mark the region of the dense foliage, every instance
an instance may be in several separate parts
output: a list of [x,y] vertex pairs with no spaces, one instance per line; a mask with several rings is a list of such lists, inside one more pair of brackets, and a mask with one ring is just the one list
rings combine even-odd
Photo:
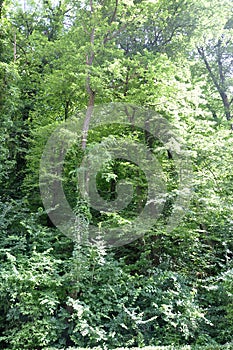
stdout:
[[[183,345],[204,346],[215,349],[232,342],[233,326],[233,241],[232,237],[233,193],[232,171],[233,89],[232,69],[233,55],[233,31],[232,0],[205,0],[146,0],[22,1],[0,0],[0,268],[0,349],[47,349],[90,348],[113,349],[119,347],[170,346],[176,348]],[[87,108],[86,121],[91,118],[94,107],[111,102],[117,102],[149,108],[170,122],[184,142],[192,164],[193,177],[191,182],[192,196],[179,225],[169,232],[165,228],[178,193],[177,174],[172,156],[167,147],[143,130],[132,125],[124,126],[112,123],[92,129],[85,139],[89,127],[84,128],[84,137],[73,145],[66,156],[63,174],[63,185],[68,201],[80,219],[78,234],[87,235],[90,223],[97,226],[100,232],[94,243],[78,239],[78,235],[66,235],[55,227],[43,207],[39,189],[40,160],[46,143],[53,130]],[[83,157],[109,135],[113,146],[121,139],[143,144],[155,154],[163,171],[167,186],[166,202],[162,213],[151,229],[138,239],[120,247],[106,247],[100,230],[106,227],[121,227],[139,214],[145,204],[148,186],[145,175],[137,165],[122,158],[113,161],[106,150],[106,162],[96,178],[98,191],[111,209],[111,202],[117,198],[117,182],[124,179],[132,184],[133,194],[131,202],[121,212],[101,212],[90,207],[77,186],[76,174]]]

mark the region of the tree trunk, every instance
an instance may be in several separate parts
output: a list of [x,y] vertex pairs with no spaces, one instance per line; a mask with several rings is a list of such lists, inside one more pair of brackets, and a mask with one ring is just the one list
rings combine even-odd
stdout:
[[229,120],[227,121],[231,120],[232,116],[231,117],[230,107],[230,103],[227,95],[223,90],[220,94],[223,102],[226,119]]

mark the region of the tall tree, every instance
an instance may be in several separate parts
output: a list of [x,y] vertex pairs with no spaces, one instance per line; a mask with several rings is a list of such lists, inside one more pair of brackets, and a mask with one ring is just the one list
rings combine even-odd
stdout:
[[[212,90],[216,92],[220,99],[222,107],[223,113],[227,121],[232,120],[232,108],[233,98],[232,94],[233,90],[232,83],[232,74],[233,52],[232,39],[233,32],[231,4],[229,1],[225,0],[221,7],[218,1],[213,3],[213,8],[218,9],[218,25],[213,28],[211,24],[204,35],[203,33],[197,46],[197,51],[202,61],[210,81],[209,88],[212,84]],[[214,106],[214,103],[210,101],[209,107],[212,111],[214,116],[218,116],[219,112]]]

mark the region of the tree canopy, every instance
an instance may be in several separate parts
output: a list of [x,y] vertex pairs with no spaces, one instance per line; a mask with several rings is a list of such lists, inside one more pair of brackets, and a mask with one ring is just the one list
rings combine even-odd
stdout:
[[[232,181],[233,83],[232,73],[233,53],[232,0],[96,0],[22,1],[0,0],[0,298],[0,348],[5,349],[66,349],[70,347],[112,349],[119,347],[134,347],[171,345],[218,346],[232,342],[233,324],[232,295],[233,291],[232,272],[233,241],[232,237],[233,189]],[[76,217],[72,222],[68,220],[67,206]],[[66,207],[61,206],[61,190],[66,199]]]

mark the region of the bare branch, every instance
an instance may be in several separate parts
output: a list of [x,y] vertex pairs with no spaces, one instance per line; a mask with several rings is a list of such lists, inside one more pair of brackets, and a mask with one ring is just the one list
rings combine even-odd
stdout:
[[116,17],[118,6],[118,0],[115,0],[115,5],[113,13],[111,18],[109,24],[113,23]]
[[221,88],[217,80],[217,79],[213,73],[213,72],[205,55],[204,50],[202,47],[197,47],[198,52],[201,57],[202,58],[209,73],[211,77],[214,84],[219,92],[221,91]]

